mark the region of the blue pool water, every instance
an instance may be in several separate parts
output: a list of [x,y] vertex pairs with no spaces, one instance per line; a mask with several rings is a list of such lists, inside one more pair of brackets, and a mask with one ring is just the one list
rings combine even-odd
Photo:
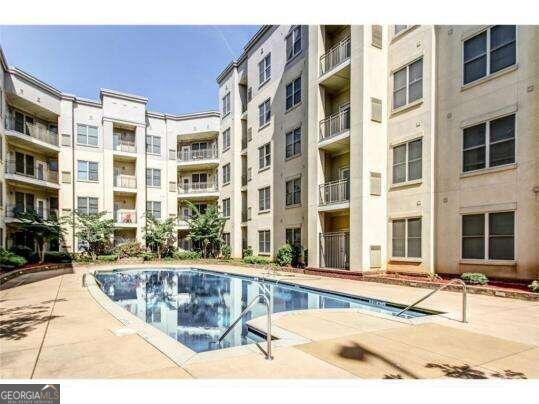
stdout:
[[[200,352],[247,344],[263,339],[249,330],[246,324],[249,320],[266,314],[263,304],[256,304],[250,312],[245,315],[240,324],[219,344],[217,339],[237,317],[250,301],[262,292],[260,284],[265,284],[270,290],[273,297],[273,313],[305,309],[338,308],[358,308],[395,315],[402,307],[389,302],[330,293],[285,283],[219,273],[194,269],[146,270],[126,270],[100,273],[96,275],[104,292],[114,301],[122,307],[195,351]],[[419,310],[409,310],[403,317],[411,318],[432,314]]]

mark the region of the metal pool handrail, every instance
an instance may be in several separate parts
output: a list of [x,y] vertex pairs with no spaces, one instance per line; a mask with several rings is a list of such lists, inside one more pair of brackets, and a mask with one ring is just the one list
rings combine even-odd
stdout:
[[251,308],[253,306],[258,303],[260,298],[263,298],[263,303],[266,307],[267,319],[267,325],[266,338],[267,346],[265,354],[267,360],[272,360],[271,349],[272,340],[271,337],[271,318],[270,303],[268,297],[264,294],[259,294],[252,300],[236,319],[227,329],[221,336],[218,341],[220,343],[230,332],[239,322],[242,318]]
[[436,289],[432,291],[420,299],[403,309],[395,315],[398,317],[403,313],[407,311],[428,298],[438,292],[444,289],[448,286],[455,282],[461,284],[463,289],[462,290],[462,322],[467,324],[467,288],[465,283],[460,279],[452,279],[447,283]]

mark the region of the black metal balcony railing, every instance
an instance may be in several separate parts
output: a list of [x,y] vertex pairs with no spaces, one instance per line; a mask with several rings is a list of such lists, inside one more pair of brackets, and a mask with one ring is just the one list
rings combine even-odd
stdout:
[[208,148],[210,149],[192,150],[178,150],[178,160],[183,162],[200,160],[209,159],[214,159],[218,157],[217,148]]
[[121,175],[116,175],[114,178],[114,186],[117,187],[135,189],[137,188],[136,176],[132,175],[128,175],[120,174]]
[[333,232],[329,233],[320,233],[319,238],[320,258],[320,267],[323,268],[349,269],[349,255],[350,247],[349,232]]
[[58,139],[58,134],[51,131],[43,125],[35,123],[17,121],[12,117],[5,117],[5,123],[6,129],[17,132],[21,134],[47,143],[56,146],[59,144]]
[[321,184],[319,187],[319,204],[324,205],[347,202],[350,198],[350,185],[348,179],[344,179]]
[[5,172],[8,174],[14,174],[29,178],[35,179],[39,181],[57,183],[59,182],[58,171],[54,171],[49,169],[47,165],[35,165],[29,169],[27,166],[23,167],[18,167],[14,161],[7,161]]
[[350,58],[351,52],[351,41],[349,36],[341,41],[336,45],[330,49],[327,53],[323,54],[320,59],[320,77],[345,61]]
[[320,121],[320,141],[322,141],[338,135],[345,132],[350,129],[350,109],[346,108],[337,113],[330,116]]
[[217,184],[213,182],[195,182],[187,184],[182,184],[178,185],[178,193],[193,193],[212,192],[217,191]]

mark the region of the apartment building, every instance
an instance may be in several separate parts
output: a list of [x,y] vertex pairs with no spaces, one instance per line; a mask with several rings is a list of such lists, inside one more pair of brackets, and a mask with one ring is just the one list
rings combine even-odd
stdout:
[[482,272],[493,278],[530,279],[539,277],[539,140],[537,134],[538,105],[535,86],[539,77],[537,60],[539,28],[531,26],[454,26],[382,25],[332,26],[265,26],[246,44],[243,54],[218,76],[221,116],[220,141],[224,151],[218,171],[224,177],[220,203],[230,219],[225,227],[233,256],[240,257],[242,250],[250,246],[255,254],[273,256],[286,241],[300,244],[307,250],[309,267],[358,271],[393,271],[436,273]]
[[[157,218],[178,217],[178,244],[185,247],[191,247],[185,239],[186,220],[191,212],[185,201],[192,201],[201,211],[217,201],[217,170],[219,153],[216,141],[219,130],[219,113],[214,111],[180,115],[176,115],[147,111],[147,98],[105,89],[100,90],[100,100],[90,100],[64,93],[17,68],[8,66],[5,57],[1,54],[0,94],[1,136],[0,204],[3,211],[0,220],[0,233],[2,246],[21,245],[34,246],[34,241],[17,231],[16,212],[33,210],[43,217],[71,215],[75,209],[86,213],[107,212],[107,216],[115,220],[114,244],[137,240],[143,242],[146,211]],[[49,250],[78,251],[82,247],[74,235],[73,228],[69,228],[63,245],[48,245]]]

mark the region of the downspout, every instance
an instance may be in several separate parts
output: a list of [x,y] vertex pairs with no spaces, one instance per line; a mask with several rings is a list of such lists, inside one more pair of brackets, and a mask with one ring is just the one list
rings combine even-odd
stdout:
[[430,233],[431,246],[430,263],[430,271],[433,275],[436,271],[435,265],[436,263],[436,250],[437,246],[436,233],[437,214],[436,209],[436,160],[436,153],[437,123],[436,117],[437,115],[437,101],[436,97],[437,93],[437,44],[436,25],[433,25],[432,34],[432,47],[431,80],[431,132],[430,153],[431,167],[430,172],[431,180],[430,203],[431,220]]
[[75,200],[76,196],[75,183],[74,176],[75,178],[75,141],[74,137],[75,135],[75,122],[74,118],[75,108],[75,103],[76,99],[75,98],[71,101],[72,103],[72,132],[71,137],[72,159],[72,174],[71,178],[72,184],[72,214],[71,212],[72,218],[72,249],[75,254],[75,227],[76,229],[75,222]]

